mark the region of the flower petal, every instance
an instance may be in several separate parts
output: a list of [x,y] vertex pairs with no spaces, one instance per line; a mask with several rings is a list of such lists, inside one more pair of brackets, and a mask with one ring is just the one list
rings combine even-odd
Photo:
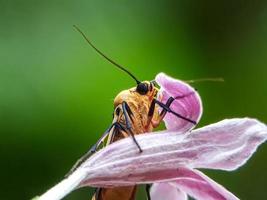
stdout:
[[68,177],[63,180],[39,197],[39,196],[36,197],[32,200],[59,200],[63,198],[68,194],[78,187],[82,180],[84,180],[86,176],[86,171],[82,169],[76,171]]
[[191,142],[194,147],[198,149],[201,153],[198,158],[198,162],[192,165],[195,168],[201,168],[218,169],[231,171],[236,169],[245,164],[247,160],[251,157],[256,150],[259,145],[266,141],[267,137],[267,126],[257,120],[248,118],[244,118],[242,119],[227,119],[217,123],[193,131],[190,137]]
[[238,200],[238,199],[235,195],[231,193],[222,186],[217,183],[205,175],[201,172],[197,170],[192,170],[184,168],[179,169],[183,172],[180,173],[186,175],[183,177],[179,177],[176,181],[172,182],[174,184],[181,190],[185,192],[194,198],[198,200]]
[[154,183],[151,188],[150,193],[151,200],[186,200],[188,199],[186,193],[185,193],[177,188],[174,184],[170,183],[166,182],[168,183]]
[[88,171],[88,175],[81,185],[86,185],[103,186],[107,187],[112,186],[117,186],[156,182],[172,180],[180,176],[178,168],[182,167],[197,168],[207,168],[229,170],[234,170],[245,163],[255,151],[258,146],[267,139],[267,126],[254,119],[243,118],[245,119],[237,119],[225,120],[191,132],[186,134],[174,134],[176,132],[166,131],[156,134],[146,134],[135,136],[143,151],[141,154],[131,138],[127,138],[114,143],[95,154],[80,167]]
[[45,200],[57,200],[63,197],[74,189],[78,187],[86,186],[107,187],[123,186],[156,182],[171,181],[178,180],[178,178],[189,176],[181,168],[196,168],[200,167],[205,168],[231,170],[235,169],[245,163],[251,156],[256,151],[257,147],[267,139],[267,129],[266,125],[254,119],[245,118],[243,119],[237,119],[225,120],[191,132],[186,134],[178,134],[172,131],[164,131],[157,133],[149,133],[135,136],[143,151],[141,154],[131,137],[123,139],[112,144],[99,151],[86,160],[82,165],[67,178],[39,198]]
[[[202,113],[202,104],[201,99],[199,95],[196,90],[186,83],[182,81],[174,79],[168,76],[163,73],[159,73],[155,78],[156,82],[160,85],[161,89],[160,90],[158,99],[165,104],[169,97],[177,98],[171,105],[170,108],[182,116],[197,122],[200,120]],[[187,131],[191,129],[195,126],[193,123],[177,117],[170,113],[167,113],[164,119],[165,124],[167,129],[171,130],[175,130],[183,132]]]

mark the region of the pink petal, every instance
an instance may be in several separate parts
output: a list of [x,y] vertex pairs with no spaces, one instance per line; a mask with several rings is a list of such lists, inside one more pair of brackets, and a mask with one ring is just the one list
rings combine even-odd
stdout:
[[[256,150],[259,145],[266,141],[267,137],[267,128],[265,124],[261,123],[257,120],[248,118],[244,118],[242,119],[227,119],[215,124],[212,124],[196,130],[191,133],[190,137],[191,143],[201,152],[201,156],[199,156],[198,161],[194,165],[193,163],[194,168],[201,168],[218,169],[231,171],[236,169],[245,164],[247,160],[251,157]],[[203,149],[202,145],[205,146]]]
[[[186,83],[179,80],[174,79],[168,76],[163,73],[159,73],[155,79],[157,83],[161,86],[160,92],[158,98],[162,97],[161,101],[165,104],[169,97],[177,98],[171,105],[171,109],[181,115],[196,122],[200,120],[202,113],[202,104],[201,99],[199,95],[196,90]],[[164,120],[167,130],[178,130],[182,132],[187,131],[191,129],[196,125],[183,119],[177,117],[170,113],[165,116]]]
[[184,168],[179,169],[184,172],[180,172],[185,175],[184,177],[180,177],[172,184],[176,184],[176,187],[198,200],[238,200],[238,198],[234,195],[228,191],[222,186],[217,183],[199,171],[197,170],[192,170]]
[[138,149],[131,138],[127,138],[114,143],[95,154],[86,161],[79,169],[87,170],[88,176],[82,181],[81,185],[101,186],[108,187],[122,185],[129,185],[172,180],[182,175],[178,169],[182,167],[197,168],[207,168],[229,170],[233,170],[244,164],[251,156],[260,144],[264,142],[267,138],[267,126],[254,119],[243,118],[245,119],[238,119],[224,120],[215,124],[210,125],[186,134],[175,134],[175,132],[167,131],[160,132],[156,134],[155,133],[139,135],[136,138],[144,152],[139,153]]
[[186,200],[188,199],[186,193],[185,193],[177,188],[177,186],[171,183],[154,183],[151,188],[150,193],[151,200]]

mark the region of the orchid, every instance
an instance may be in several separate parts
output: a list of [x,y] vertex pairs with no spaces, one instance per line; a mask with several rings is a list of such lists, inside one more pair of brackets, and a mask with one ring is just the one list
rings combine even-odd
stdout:
[[[198,200],[234,200],[239,199],[235,195],[228,191],[222,186],[209,178],[197,169],[216,169],[230,171],[234,170],[245,164],[248,159],[252,156],[260,144],[266,141],[267,137],[267,126],[255,119],[245,118],[240,118],[228,119],[200,128],[193,130],[194,124],[174,116],[169,112],[164,119],[167,130],[137,135],[136,139],[142,148],[143,152],[139,152],[131,138],[126,138],[111,144],[100,150],[89,158],[67,178],[38,198],[42,200],[57,200],[62,198],[75,189],[86,186],[97,187],[106,187],[127,186],[131,185],[153,183],[150,193],[152,200],[183,200],[187,199],[188,195]],[[202,105],[201,100],[197,92],[191,87],[184,82],[173,79],[162,73],[156,75],[156,81],[161,87],[159,97],[163,103],[171,96],[177,99],[171,104],[171,109],[184,116],[198,122],[202,113]]]

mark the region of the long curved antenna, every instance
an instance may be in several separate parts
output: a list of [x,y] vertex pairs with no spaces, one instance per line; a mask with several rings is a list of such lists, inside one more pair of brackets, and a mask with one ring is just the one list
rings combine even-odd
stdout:
[[190,80],[184,80],[184,82],[188,83],[203,82],[209,81],[212,82],[224,82],[224,79],[220,77],[216,78],[205,78]]
[[72,26],[84,37],[84,38],[90,46],[102,56],[106,59],[111,63],[120,69],[125,72],[129,75],[135,80],[138,85],[140,82],[133,74],[122,66],[117,63],[108,57],[93,45],[92,43],[80,29],[75,25]]

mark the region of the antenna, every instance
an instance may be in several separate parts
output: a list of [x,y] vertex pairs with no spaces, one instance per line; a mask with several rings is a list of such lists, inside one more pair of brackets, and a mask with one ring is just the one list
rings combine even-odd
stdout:
[[206,81],[213,82],[224,82],[224,79],[220,77],[216,77],[218,78],[204,78],[198,79],[188,80],[184,80],[184,82],[188,83],[203,82],[208,82]]
[[129,75],[136,81],[137,85],[141,82],[129,71],[122,66],[117,63],[108,57],[93,45],[92,43],[82,31],[75,25],[72,26],[83,36],[83,37],[92,48],[98,53],[111,63],[120,69],[125,72]]

